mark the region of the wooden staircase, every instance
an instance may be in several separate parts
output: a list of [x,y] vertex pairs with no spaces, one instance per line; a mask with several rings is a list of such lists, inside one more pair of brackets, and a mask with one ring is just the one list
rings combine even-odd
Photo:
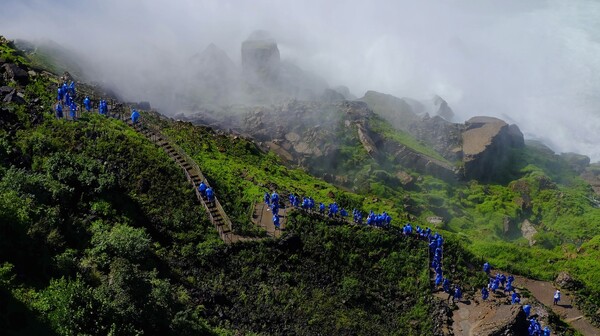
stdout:
[[166,137],[161,134],[158,130],[154,130],[140,124],[141,123],[133,124],[130,119],[123,120],[138,132],[163,149],[183,170],[189,183],[193,186],[196,196],[208,215],[211,222],[217,230],[221,239],[227,244],[243,241],[256,240],[256,238],[245,237],[235,234],[232,229],[232,224],[216,196],[213,202],[209,202],[207,198],[202,196],[198,189],[199,184],[204,181],[208,188],[210,185],[193,159],[192,159],[180,148],[174,144],[170,143]]

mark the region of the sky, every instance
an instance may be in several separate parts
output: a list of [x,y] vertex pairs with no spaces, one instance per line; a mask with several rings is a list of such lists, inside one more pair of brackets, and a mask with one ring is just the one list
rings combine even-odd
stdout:
[[176,89],[175,83],[168,83],[189,70],[185,67],[191,56],[202,51],[211,41],[227,52],[234,62],[240,64],[240,44],[256,29],[268,30],[277,41],[281,57],[321,76],[332,86],[345,85],[359,98],[369,89],[404,97],[429,99],[436,94],[444,98],[453,109],[459,122],[477,115],[495,116],[518,125],[527,137],[541,140],[558,152],[578,152],[600,161],[600,1],[574,0],[567,1],[513,0],[500,1],[476,0],[375,0],[371,1],[313,0],[294,1],[276,0],[173,0],[169,1],[147,0],[3,0],[0,15],[0,33],[8,38],[49,39],[71,48],[90,60],[90,66],[98,80],[111,83],[130,101],[146,100],[168,109],[169,101],[157,93]]

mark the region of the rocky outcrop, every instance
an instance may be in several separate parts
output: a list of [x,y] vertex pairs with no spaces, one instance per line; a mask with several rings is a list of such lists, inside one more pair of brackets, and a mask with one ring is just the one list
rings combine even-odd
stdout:
[[357,98],[354,94],[351,93],[348,87],[344,86],[336,86],[338,87],[333,87],[332,89],[337,92],[344,96],[345,99],[349,100],[353,100]]
[[581,174],[581,178],[588,182],[594,191],[597,195],[600,195],[600,163],[596,163],[592,164],[584,170]]
[[396,97],[395,96],[374,91],[367,91],[363,97],[358,100],[365,102],[373,111],[392,124],[392,126],[398,129],[406,131],[410,131],[412,125],[418,122],[421,118],[413,112],[412,107],[403,99]]
[[435,95],[433,99],[433,103],[436,108],[436,110],[435,115],[439,116],[448,121],[451,121],[454,117],[454,113],[446,101],[439,96]]
[[501,180],[510,168],[512,156],[512,149],[524,146],[524,141],[523,136],[517,126],[511,127],[505,122],[499,119],[491,117],[473,117],[465,123],[466,129],[462,134],[462,146],[464,169],[464,177],[467,179],[473,179],[481,181],[488,181]]
[[396,97],[392,95],[380,93],[375,91],[369,91],[359,100],[366,102],[374,112],[389,122],[395,128],[409,133],[432,148],[446,159],[454,162],[462,160],[461,144],[462,140],[461,135],[466,125],[450,122],[454,114],[447,102],[437,95],[431,101],[421,102],[413,99]]
[[16,89],[15,89],[3,97],[2,102],[7,103],[13,103],[21,105],[26,103],[25,99],[24,99],[22,94],[17,92]]
[[4,63],[0,69],[4,79],[7,83],[12,81],[17,83],[20,85],[27,85],[29,81],[29,76],[27,72],[15,64],[11,63]]
[[573,170],[580,174],[588,167],[590,163],[590,159],[588,156],[575,153],[569,152],[567,153],[560,153],[560,157],[566,161]]
[[534,239],[534,237],[537,233],[538,232],[533,225],[529,220],[525,219],[522,223],[521,228],[521,232],[523,237],[527,239],[529,243],[529,246],[533,246],[536,242]]
[[424,174],[431,175],[446,181],[456,181],[456,174],[453,166],[445,162],[438,160],[416,151],[402,144],[392,141],[385,141],[383,146],[386,153],[390,153],[394,158],[394,162],[406,167],[413,169]]
[[280,52],[274,39],[270,37],[268,33],[264,31],[256,31],[245,41],[242,44],[241,52],[242,56],[242,67],[244,75],[252,82],[258,81],[268,83],[272,83],[276,82],[280,68]]
[[364,125],[360,124],[357,124],[357,130],[359,139],[364,148],[370,156],[375,156],[379,155],[379,152],[374,142],[368,134],[367,130],[365,129]]
[[555,280],[555,284],[561,288],[564,289],[571,290],[575,290],[581,287],[581,283],[573,278],[571,275],[566,272],[560,272],[556,278]]
[[328,103],[332,103],[342,101],[346,99],[344,95],[335,90],[331,89],[325,89],[319,98],[320,101]]
[[211,43],[200,53],[194,56],[190,59],[186,90],[187,99],[193,103],[202,104],[229,104],[236,98],[236,94],[239,90],[239,84],[241,80],[238,68],[225,52],[214,44]]

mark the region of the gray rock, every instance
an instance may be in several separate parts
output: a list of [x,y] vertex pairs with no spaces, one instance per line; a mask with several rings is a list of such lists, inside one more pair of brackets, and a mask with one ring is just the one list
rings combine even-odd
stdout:
[[6,103],[15,103],[21,105],[26,103],[26,102],[16,90],[14,90],[5,96],[4,97],[2,101]]
[[29,81],[29,76],[27,72],[15,64],[13,63],[6,63],[1,67],[3,73],[4,79],[7,82],[14,81],[21,85],[26,85]]
[[526,238],[529,242],[529,246],[533,246],[536,242],[533,238],[538,231],[537,231],[533,225],[529,220],[525,219],[522,223],[521,228],[521,232],[524,238]]
[[563,289],[572,290],[578,289],[581,285],[578,281],[574,279],[571,275],[566,272],[560,272],[556,278],[555,281],[556,285]]
[[14,90],[14,88],[7,86],[1,86],[0,89],[0,97],[3,97],[10,93]]

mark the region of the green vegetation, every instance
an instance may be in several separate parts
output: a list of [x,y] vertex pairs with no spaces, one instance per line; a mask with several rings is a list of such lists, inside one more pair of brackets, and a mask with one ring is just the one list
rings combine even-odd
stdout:
[[[161,150],[119,121],[86,114],[78,123],[54,119],[48,112],[54,100],[53,78],[39,76],[23,89],[27,101],[38,103],[25,105],[4,104],[0,133],[0,299],[7,307],[0,309],[0,328],[14,334],[225,334],[248,333],[271,334],[432,334],[434,326],[425,248],[421,242],[403,240],[392,230],[388,232],[348,226],[337,226],[297,213],[290,219],[288,231],[280,241],[267,240],[224,246],[199,206],[180,169]],[[242,138],[218,134],[210,129],[159,118],[157,114],[145,113],[144,120],[151,127],[157,127],[197,161],[240,234],[262,235],[250,222],[252,206],[267,191],[290,192],[314,197],[319,202],[337,201],[342,207],[391,213],[396,228],[409,218],[424,226],[427,216],[441,216],[446,220],[435,229],[447,236],[445,256],[449,275],[471,292],[485,281],[478,270],[483,259],[504,270],[551,281],[563,269],[576,276],[582,307],[593,316],[600,307],[600,271],[596,265],[600,252],[600,211],[588,200],[591,191],[570,168],[567,162],[538,148],[529,147],[517,154],[516,173],[507,184],[448,183],[429,176],[420,176],[409,189],[402,186],[395,174],[402,168],[387,157],[371,160],[352,131],[341,134],[340,161],[330,164],[334,172],[343,172],[358,193],[342,190],[299,169],[286,168],[273,153],[264,154],[253,143]],[[370,121],[376,131],[419,152],[437,158],[436,153],[402,133],[396,133],[382,120],[375,118]],[[533,247],[521,234],[521,223],[527,218],[537,230]],[[0,57],[24,57],[1,43]]]
[[379,134],[381,134],[387,139],[394,141],[411,149],[418,153],[420,153],[445,163],[449,163],[447,160],[434,150],[416,139],[407,132],[394,129],[389,123],[378,117],[374,117],[369,120],[370,128]]
[[[76,122],[55,119],[48,111],[53,99],[52,78],[41,77],[24,89],[28,101],[40,99],[36,105],[4,105],[0,135],[0,300],[0,328],[8,335],[37,334],[185,335],[254,333],[267,334],[433,334],[433,324],[425,243],[404,239],[395,233],[348,226],[334,226],[296,213],[290,220],[288,234],[280,241],[269,240],[225,246],[201,209],[180,168],[160,149],[120,121],[86,114]],[[161,121],[164,130],[198,161],[240,230],[250,231],[249,208],[269,188],[305,194],[312,190],[317,200],[334,200],[347,207],[376,204],[378,212],[391,208],[391,201],[375,201],[338,189],[299,170],[287,170],[274,155],[261,153],[249,141],[216,135],[210,130],[179,123]]]

